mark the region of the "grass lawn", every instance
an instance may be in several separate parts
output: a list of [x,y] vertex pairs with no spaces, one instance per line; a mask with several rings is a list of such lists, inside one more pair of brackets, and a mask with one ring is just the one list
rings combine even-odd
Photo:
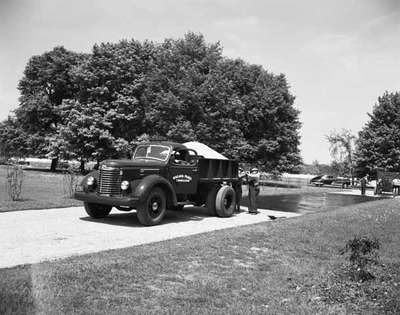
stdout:
[[41,171],[25,170],[20,200],[16,201],[10,201],[6,191],[6,166],[0,166],[0,178],[2,181],[0,184],[0,212],[5,211],[29,209],[34,209],[55,208],[82,205],[82,203],[76,200],[67,197],[67,194],[64,190],[65,175],[61,173],[53,173]]
[[[245,314],[263,313],[278,314],[346,314],[350,313],[369,314],[400,313],[400,199],[389,199],[363,203],[334,210],[314,213],[295,218],[278,220],[260,224],[229,229],[131,248],[108,251],[61,260],[0,270],[0,313],[93,314],[130,314],[134,313]],[[346,258],[338,253],[346,242],[356,235],[364,235],[377,238],[381,241],[380,264],[372,270],[376,277],[373,281],[361,283],[351,281],[346,273]]]

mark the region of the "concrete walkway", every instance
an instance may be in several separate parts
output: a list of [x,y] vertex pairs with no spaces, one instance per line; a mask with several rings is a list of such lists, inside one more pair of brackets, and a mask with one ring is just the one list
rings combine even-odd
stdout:
[[141,226],[138,222],[135,211],[126,213],[113,210],[106,219],[90,219],[82,207],[67,208],[23,211],[0,213],[0,230],[2,234],[0,241],[0,268],[9,267],[21,264],[27,264],[60,258],[112,249],[121,248],[160,241],[217,230],[269,221],[271,215],[280,218],[294,217],[301,214],[266,210],[260,210],[259,215],[251,215],[246,212],[247,208],[243,207],[242,212],[229,218],[221,218],[208,216],[203,208],[187,207],[182,212],[168,211],[162,224],[150,227]]

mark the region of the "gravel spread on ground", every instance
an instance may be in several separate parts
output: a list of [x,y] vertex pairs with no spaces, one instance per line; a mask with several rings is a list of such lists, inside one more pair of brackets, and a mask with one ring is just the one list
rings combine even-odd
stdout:
[[135,212],[121,212],[114,209],[106,219],[90,219],[82,207],[64,208],[0,213],[0,229],[2,233],[0,240],[0,268],[11,267],[16,265],[33,263],[106,250],[128,247],[217,230],[258,223],[271,220],[270,215],[279,218],[286,218],[300,215],[301,214],[266,210],[261,210],[258,215],[251,215],[246,212],[247,209],[243,207],[242,212],[228,218],[209,217],[204,208],[187,207],[182,211],[168,211],[164,220],[159,226],[143,227],[138,221]]

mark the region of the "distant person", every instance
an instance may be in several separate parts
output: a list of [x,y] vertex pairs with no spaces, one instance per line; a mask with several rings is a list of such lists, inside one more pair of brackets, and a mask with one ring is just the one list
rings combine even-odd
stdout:
[[368,174],[362,178],[361,179],[360,181],[361,195],[364,196],[366,191],[366,187],[368,182]]
[[400,183],[400,179],[396,178],[395,177],[392,181],[392,186],[393,196],[399,195]]
[[383,182],[382,178],[379,178],[376,185],[375,191],[375,195],[381,195],[383,190]]
[[249,209],[249,213],[252,214],[256,214],[258,213],[257,204],[257,196],[259,195],[260,189],[259,185],[260,179],[260,174],[258,168],[254,167],[249,171],[251,172],[247,175],[248,187]]
[[238,170],[238,180],[236,184],[235,184],[236,200],[236,212],[240,212],[240,207],[242,196],[242,186],[243,184],[246,180],[247,175],[244,171],[242,167],[239,167]]

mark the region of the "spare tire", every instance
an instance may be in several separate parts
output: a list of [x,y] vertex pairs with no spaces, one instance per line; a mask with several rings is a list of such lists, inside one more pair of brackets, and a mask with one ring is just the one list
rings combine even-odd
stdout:
[[218,191],[216,198],[216,205],[215,209],[218,216],[221,217],[228,217],[232,216],[236,207],[236,197],[235,190],[230,186],[222,186]]

